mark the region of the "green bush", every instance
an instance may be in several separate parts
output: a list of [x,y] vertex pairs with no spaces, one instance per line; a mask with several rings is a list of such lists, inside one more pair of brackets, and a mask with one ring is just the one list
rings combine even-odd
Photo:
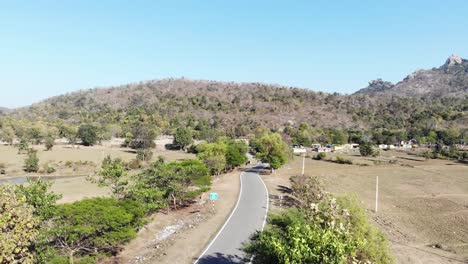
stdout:
[[336,160],[335,162],[339,164],[352,164],[352,161],[349,159],[339,156],[338,157],[337,155]]
[[372,144],[365,142],[367,143],[364,143],[360,144],[359,149],[361,155],[364,156],[372,156],[374,154],[374,150]]
[[55,144],[54,139],[53,137],[47,137],[45,141],[45,147],[47,151],[53,150],[52,149],[54,145]]
[[27,172],[37,172],[39,169],[39,159],[37,155],[37,151],[36,151],[32,149],[28,150],[28,156],[25,160],[24,163],[24,171]]
[[384,264],[389,263],[393,263],[394,259],[391,253],[388,241],[382,232],[376,227],[370,223],[369,218],[364,208],[360,204],[359,200],[356,195],[347,195],[349,196],[339,197],[337,201],[339,205],[347,210],[351,217],[351,231],[355,240],[361,241],[358,244],[356,258],[361,261],[369,260],[375,263],[380,263]]
[[153,153],[151,149],[138,149],[137,151],[137,155],[136,159],[140,161],[144,161],[148,162],[152,159],[153,155]]
[[43,169],[45,173],[50,174],[55,172],[56,170],[53,166],[48,163],[46,163],[45,165],[44,163]]
[[295,200],[296,208],[292,208],[280,214],[273,214],[268,217],[268,224],[264,231],[256,233],[251,239],[251,243],[246,246],[245,251],[254,256],[253,263],[275,263],[284,264],[289,263],[304,264],[315,263],[319,264],[371,263],[388,264],[394,262],[385,236],[375,227],[371,225],[365,211],[360,205],[359,200],[354,196],[343,197],[338,199],[323,191],[322,186],[316,177],[302,176],[291,177],[292,196]]
[[137,159],[133,159],[131,160],[126,164],[126,168],[129,170],[133,170],[140,169],[142,167],[141,162],[141,161]]
[[147,209],[151,211],[171,206],[176,209],[186,204],[202,192],[206,191],[211,186],[211,177],[208,168],[199,160],[186,160],[179,162],[172,162],[166,163],[160,158],[156,163],[135,177],[135,183],[129,190],[128,197],[144,204]]
[[318,153],[315,157],[316,160],[322,160],[326,158],[326,153],[322,152],[320,153]]
[[423,151],[421,155],[427,159],[430,159],[434,157],[433,153],[430,151]]
[[[269,224],[265,230],[253,236],[253,242],[246,247],[246,251],[255,255],[253,263],[316,263],[333,264],[346,263],[349,256],[352,256],[358,246],[352,235],[341,221],[333,226],[329,222],[311,221],[302,211],[295,209],[290,209],[285,213],[278,215],[270,215],[269,220]],[[316,219],[326,221],[332,219]]]
[[86,199],[69,204],[60,205],[57,210],[55,223],[54,227],[48,230],[48,236],[50,243],[60,255],[67,256],[71,263],[76,257],[81,258],[96,254],[114,254],[118,252],[122,244],[127,242],[136,236],[136,230],[143,224],[142,220],[146,212],[141,208],[137,202],[126,200],[120,201],[110,198],[95,198],[91,199]]
[[89,124],[84,124],[79,127],[78,132],[78,136],[81,140],[83,145],[88,146],[90,146],[95,145],[98,139],[98,129],[96,126]]
[[52,184],[51,182],[40,179],[34,180],[27,178],[28,184],[17,185],[16,191],[20,194],[26,198],[27,203],[31,205],[34,209],[34,214],[38,216],[42,220],[47,220],[53,218],[56,212],[56,203],[62,196],[59,194],[54,193],[50,191]]

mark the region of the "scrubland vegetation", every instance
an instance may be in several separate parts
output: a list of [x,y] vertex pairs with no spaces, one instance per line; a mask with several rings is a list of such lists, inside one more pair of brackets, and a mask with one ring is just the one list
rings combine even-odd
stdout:
[[366,213],[355,196],[348,196],[336,198],[331,194],[324,192],[321,185],[316,177],[304,176],[293,176],[291,180],[292,195],[294,199],[294,207],[283,212],[270,215],[266,229],[254,235],[251,243],[246,248],[248,252],[254,255],[254,263],[383,263],[393,263],[394,260],[390,252],[389,245],[386,238],[377,228],[370,224]]

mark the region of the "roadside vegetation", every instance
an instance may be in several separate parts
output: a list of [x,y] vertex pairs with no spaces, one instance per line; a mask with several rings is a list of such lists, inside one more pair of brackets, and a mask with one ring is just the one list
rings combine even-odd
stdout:
[[270,215],[265,230],[254,235],[250,244],[246,246],[246,251],[254,256],[253,263],[377,263],[394,263],[386,237],[375,227],[369,221],[366,212],[360,205],[358,199],[354,196],[335,197],[328,193],[324,192],[321,185],[316,177],[302,176],[291,177],[291,187],[294,200],[294,207],[280,213]]
[[[56,204],[61,196],[51,192],[51,183],[40,179],[34,181],[29,179],[27,184],[15,185],[1,185],[2,194],[0,198],[2,221],[0,221],[0,230],[7,230],[2,235],[6,236],[0,243],[0,263],[10,263],[16,261],[22,263],[92,263],[119,252],[123,245],[133,239],[152,213],[161,210],[166,211],[179,209],[189,205],[198,199],[201,194],[209,190],[213,177],[242,165],[247,161],[248,146],[243,142],[220,136],[215,142],[199,144],[195,149],[197,154],[196,159],[166,162],[163,157],[159,157],[156,161],[140,167],[139,171],[130,173],[132,161],[126,162],[118,158],[105,157],[97,174],[92,180],[102,186],[110,189],[112,196],[105,198],[100,197],[84,199],[67,204]],[[151,150],[152,135],[141,133],[147,135],[129,140],[139,151]],[[29,149],[25,163],[25,170],[36,173],[38,165],[37,151]],[[87,137],[94,135],[94,128],[86,127],[80,131]],[[92,138],[87,138],[89,145],[95,140]],[[7,216],[17,215],[13,218]]]

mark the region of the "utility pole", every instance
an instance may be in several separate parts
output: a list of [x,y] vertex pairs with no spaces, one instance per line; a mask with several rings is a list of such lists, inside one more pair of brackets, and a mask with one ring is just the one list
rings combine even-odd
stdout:
[[378,210],[378,200],[379,190],[378,186],[379,182],[379,178],[380,177],[376,176],[376,190],[375,205],[375,211],[377,214]]

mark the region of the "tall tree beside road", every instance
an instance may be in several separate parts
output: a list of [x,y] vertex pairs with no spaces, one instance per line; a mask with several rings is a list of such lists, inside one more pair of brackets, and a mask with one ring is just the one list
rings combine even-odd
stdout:
[[283,140],[280,134],[276,133],[264,133],[253,140],[252,145],[256,152],[256,157],[262,161],[262,162],[269,163],[272,169],[277,169],[283,165],[288,162],[288,158],[290,155],[290,151],[289,147]]

